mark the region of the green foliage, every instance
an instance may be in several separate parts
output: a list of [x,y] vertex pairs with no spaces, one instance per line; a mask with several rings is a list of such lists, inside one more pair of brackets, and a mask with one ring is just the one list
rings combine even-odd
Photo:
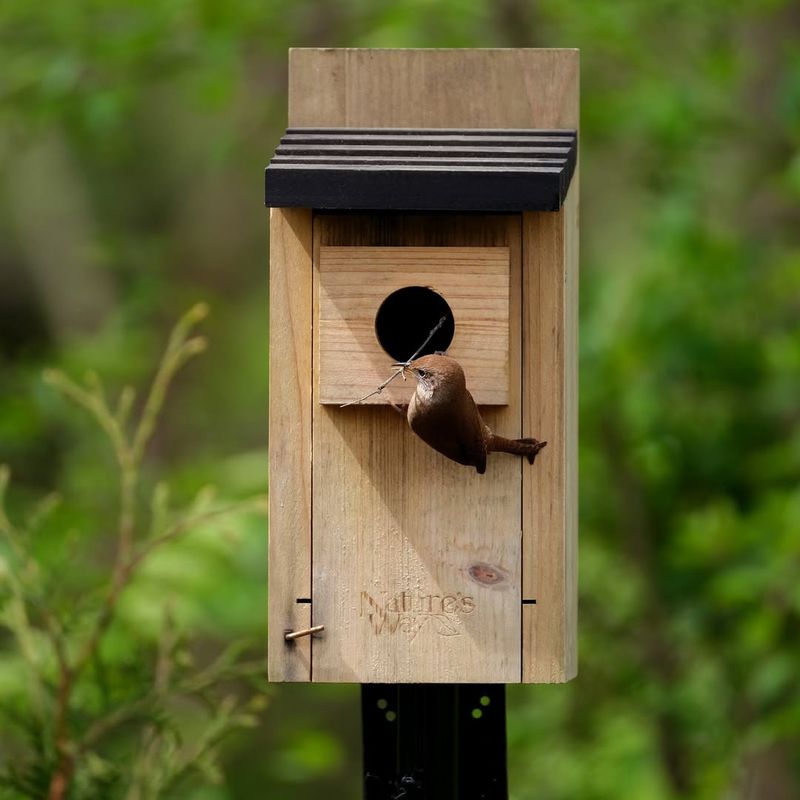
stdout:
[[[54,484],[66,499],[43,515],[30,543],[61,604],[79,588],[103,585],[112,551],[116,493],[107,484],[115,464],[38,378],[43,364],[56,364],[64,373],[96,369],[111,385],[142,381],[173,309],[213,297],[215,317],[208,322],[215,347],[177,382],[141,474],[149,489],[166,478],[172,488],[169,509],[186,508],[204,485],[212,482],[229,499],[264,492],[267,399],[265,221],[258,177],[285,122],[285,63],[287,46],[580,46],[582,59],[581,190],[581,571],[580,678],[566,687],[512,687],[508,727],[512,796],[520,800],[800,797],[800,675],[797,540],[800,471],[800,41],[796,4],[787,0],[82,0],[73,4],[8,0],[0,13],[0,459],[15,466],[8,516],[20,520]],[[119,599],[117,619],[105,636],[106,677],[113,698],[131,698],[165,628],[165,596],[170,596],[172,626],[201,645],[195,659],[243,634],[264,638],[265,544],[260,524],[242,519],[232,527],[241,539],[230,548],[211,524],[155,552]],[[198,798],[358,796],[357,692],[352,687],[276,687],[266,724],[233,741],[220,755],[228,784]],[[24,727],[35,706],[19,699],[28,696],[30,673],[12,642],[0,658],[0,701]],[[0,758],[19,764],[18,753],[39,753],[47,741],[28,725],[28,735],[0,733]],[[76,618],[103,594],[77,591]],[[37,657],[51,652],[40,631],[25,647]],[[85,704],[101,703],[87,678]],[[54,671],[42,690],[52,696]]]
[[[142,597],[155,600],[151,590],[132,604],[126,603],[141,575],[159,565],[163,571],[170,548],[182,571],[193,571],[187,552],[172,549],[189,535],[200,540],[199,556],[218,539],[219,524],[238,525],[248,511],[265,511],[264,496],[219,504],[212,489],[204,487],[184,509],[172,506],[167,483],[155,482],[145,509],[141,469],[172,379],[185,362],[206,348],[205,338],[190,335],[193,328],[207,313],[199,304],[183,317],[174,330],[134,425],[135,392],[125,385],[113,406],[97,374],[89,372],[81,385],[56,370],[45,371],[45,381],[90,414],[109,442],[118,468],[94,486],[96,491],[118,491],[114,552],[98,559],[90,547],[107,521],[87,515],[75,521],[89,529],[70,531],[71,513],[59,514],[61,498],[50,494],[32,507],[22,523],[13,523],[4,509],[10,471],[0,468],[0,623],[13,637],[16,647],[0,661],[3,703],[0,710],[15,733],[6,744],[10,754],[0,772],[0,785],[9,797],[153,798],[169,795],[196,774],[214,785],[223,780],[216,758],[220,744],[234,729],[254,727],[264,702],[261,659],[247,660],[243,643],[234,642],[200,664],[168,593],[171,581],[160,575],[157,606],[142,609]],[[69,564],[90,561],[89,569],[70,574]],[[245,678],[260,692],[243,691]],[[213,531],[215,540],[196,535]]]

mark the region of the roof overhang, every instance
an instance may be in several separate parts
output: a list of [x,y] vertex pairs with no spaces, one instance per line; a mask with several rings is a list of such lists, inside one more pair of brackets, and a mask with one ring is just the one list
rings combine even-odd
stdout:
[[329,210],[483,211],[495,212],[559,210],[566,196],[577,160],[577,130],[489,129],[288,128],[266,170],[266,205],[273,207],[302,207]]

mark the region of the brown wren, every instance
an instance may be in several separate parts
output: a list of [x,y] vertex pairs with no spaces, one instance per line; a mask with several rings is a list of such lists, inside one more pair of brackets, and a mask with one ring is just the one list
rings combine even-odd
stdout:
[[436,354],[423,356],[411,362],[405,367],[417,380],[417,387],[408,407],[407,418],[411,429],[432,448],[460,464],[474,466],[480,475],[486,471],[486,460],[488,452],[503,452],[524,456],[533,464],[537,454],[547,443],[528,438],[510,440],[493,433],[483,420],[472,396],[467,388],[464,371],[457,361],[445,355]]

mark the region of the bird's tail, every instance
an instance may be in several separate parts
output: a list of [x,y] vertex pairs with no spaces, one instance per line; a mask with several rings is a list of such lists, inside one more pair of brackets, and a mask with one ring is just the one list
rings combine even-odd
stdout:
[[504,452],[527,457],[528,463],[533,464],[538,453],[542,449],[546,446],[547,442],[541,442],[532,438],[524,438],[512,440],[493,434],[492,434],[487,447],[487,451]]

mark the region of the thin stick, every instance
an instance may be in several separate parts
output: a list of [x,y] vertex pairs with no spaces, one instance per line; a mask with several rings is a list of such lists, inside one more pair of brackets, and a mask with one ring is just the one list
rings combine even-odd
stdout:
[[431,340],[435,334],[442,326],[446,320],[446,316],[442,316],[434,328],[429,333],[427,337],[423,343],[406,362],[402,362],[402,366],[406,367],[419,356],[420,352],[424,349]]
[[318,625],[306,629],[295,631],[289,631],[284,634],[284,641],[291,641],[309,635],[324,631],[325,629],[325,625]]
[[404,373],[405,369],[414,361],[431,340],[436,333],[442,326],[447,318],[443,316],[429,333],[427,337],[420,347],[416,350],[412,356],[404,362],[395,362],[399,367],[391,376],[374,390],[360,399],[348,402],[340,406],[342,408],[361,403],[370,397],[377,394],[381,394],[384,388],[393,380]]
[[359,404],[373,395],[380,394],[385,387],[393,380],[403,373],[405,367],[402,367],[395,372],[385,381],[374,390],[361,398],[341,405],[340,408],[344,408],[355,404]]

